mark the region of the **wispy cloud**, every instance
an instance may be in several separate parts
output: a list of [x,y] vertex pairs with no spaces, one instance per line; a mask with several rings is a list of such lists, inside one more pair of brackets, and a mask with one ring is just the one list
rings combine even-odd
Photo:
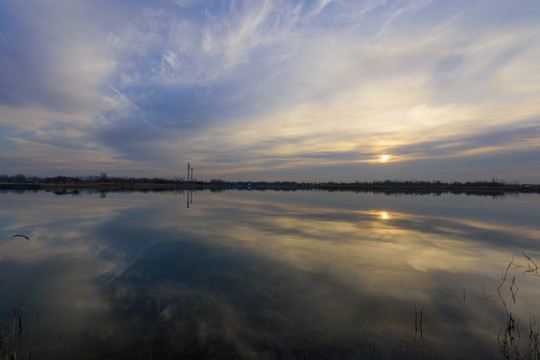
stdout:
[[[0,125],[7,130],[0,140],[4,159],[15,159],[26,169],[36,164],[31,157],[43,159],[79,158],[58,172],[92,171],[101,164],[104,170],[113,171],[115,162],[127,172],[144,169],[163,176],[188,161],[198,161],[210,176],[225,170],[230,177],[247,176],[245,169],[261,168],[257,176],[264,177],[264,171],[284,170],[319,176],[321,166],[339,167],[350,180],[359,168],[399,178],[405,162],[416,168],[419,178],[430,161],[439,158],[466,160],[481,154],[536,150],[534,139],[540,114],[540,73],[537,60],[540,56],[540,5],[527,0],[514,5],[503,1],[454,2],[446,3],[421,0],[400,2],[319,0],[315,2],[293,1],[238,1],[216,2],[170,1],[123,3],[64,1],[27,6],[12,1],[0,5],[2,16],[0,23]],[[393,156],[383,169],[372,162],[385,152]],[[474,178],[491,173],[488,168],[464,176]],[[529,169],[532,160],[524,155],[522,171]],[[16,172],[21,169],[11,161],[5,171]],[[41,146],[52,146],[50,150],[37,154]],[[80,154],[79,149],[93,149],[91,154]],[[516,169],[516,163],[499,165]],[[526,177],[540,178],[528,170]]]

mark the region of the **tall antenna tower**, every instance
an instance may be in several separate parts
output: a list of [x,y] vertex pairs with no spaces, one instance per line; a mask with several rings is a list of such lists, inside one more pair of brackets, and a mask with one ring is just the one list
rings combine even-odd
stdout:
[[190,164],[188,163],[187,167],[188,171],[186,179],[188,182],[190,179]]

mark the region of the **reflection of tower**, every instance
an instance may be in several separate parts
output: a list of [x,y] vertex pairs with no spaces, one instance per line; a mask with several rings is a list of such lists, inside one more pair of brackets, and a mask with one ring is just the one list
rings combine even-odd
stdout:
[[188,170],[187,176],[186,180],[189,181],[190,177],[190,166],[189,162],[187,166]]
[[190,208],[190,204],[194,203],[193,202],[193,190],[186,190],[186,196],[187,204],[187,208]]
[[191,169],[191,181],[193,181],[193,166]]

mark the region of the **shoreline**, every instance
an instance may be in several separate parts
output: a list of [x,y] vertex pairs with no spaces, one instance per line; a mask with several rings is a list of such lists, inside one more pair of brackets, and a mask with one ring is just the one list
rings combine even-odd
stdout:
[[0,190],[76,190],[119,191],[132,190],[136,191],[153,190],[270,190],[286,191],[307,190],[337,191],[407,193],[444,193],[487,194],[536,193],[540,194],[540,185],[514,185],[482,183],[478,184],[460,183],[454,184],[432,183],[404,184],[389,182],[363,183],[326,183],[318,184],[287,182],[209,182],[153,183],[123,183],[100,182],[96,183],[69,183],[65,184],[51,183],[0,183]]

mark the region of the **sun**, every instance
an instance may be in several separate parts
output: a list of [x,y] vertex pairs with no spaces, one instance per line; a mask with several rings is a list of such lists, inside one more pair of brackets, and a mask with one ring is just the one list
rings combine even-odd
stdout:
[[390,156],[388,155],[381,155],[380,159],[379,161],[383,163],[387,162],[389,160]]

